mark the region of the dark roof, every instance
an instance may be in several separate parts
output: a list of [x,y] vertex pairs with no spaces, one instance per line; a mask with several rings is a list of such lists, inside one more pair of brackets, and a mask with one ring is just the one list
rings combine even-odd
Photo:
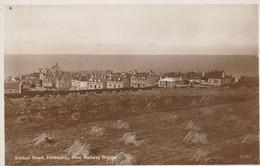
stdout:
[[171,73],[163,75],[166,77],[166,76],[169,77],[174,77],[172,78],[177,77],[179,77],[181,75],[174,73]]
[[201,76],[203,74],[199,72],[188,72],[187,74],[190,76]]
[[19,89],[19,82],[6,82],[8,83],[4,83],[4,89]]
[[92,77],[93,81],[91,81],[91,79],[90,77],[89,82],[92,82],[96,81],[94,80],[98,81],[100,79],[101,82],[105,81],[107,79],[105,77],[95,76],[93,78]]
[[208,73],[205,73],[204,79],[205,78],[213,78],[222,79],[223,77],[222,78],[223,71],[212,71]]
[[142,77],[149,78],[147,77],[151,74],[149,73],[136,73],[132,76],[135,77],[139,78],[137,77],[142,78]]
[[134,75],[130,73],[125,73],[126,77],[129,78]]
[[61,71],[61,69],[58,64],[57,62],[55,66],[54,64],[51,68],[52,70],[57,71]]
[[199,78],[203,75],[202,74],[198,72],[193,72],[194,71],[190,72],[184,73],[179,72],[177,73],[173,72],[167,73],[163,73],[163,75],[159,75],[163,77],[161,78],[166,78],[166,77],[170,78],[174,78],[183,77],[187,79],[190,79],[196,77],[194,78]]
[[79,78],[80,81],[88,81],[90,77],[85,77],[87,76],[83,77],[85,76]]
[[[122,75],[111,75],[109,78],[110,81],[110,77],[112,81],[122,81],[125,77]],[[118,80],[119,79],[121,80]]]

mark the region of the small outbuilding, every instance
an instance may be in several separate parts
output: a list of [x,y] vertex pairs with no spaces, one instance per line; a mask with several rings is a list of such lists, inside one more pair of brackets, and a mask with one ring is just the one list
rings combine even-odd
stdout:
[[22,93],[22,84],[18,83],[20,82],[14,81],[7,81],[9,82],[5,82],[4,85],[4,93],[7,94]]

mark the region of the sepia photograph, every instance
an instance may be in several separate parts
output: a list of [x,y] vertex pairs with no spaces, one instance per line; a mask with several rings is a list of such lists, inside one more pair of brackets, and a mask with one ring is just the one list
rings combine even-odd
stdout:
[[41,5],[21,5],[5,4],[2,9],[3,15],[4,70],[2,74],[4,78],[3,102],[4,106],[4,165],[180,165],[259,164],[259,111],[258,4],[252,4],[130,4]]

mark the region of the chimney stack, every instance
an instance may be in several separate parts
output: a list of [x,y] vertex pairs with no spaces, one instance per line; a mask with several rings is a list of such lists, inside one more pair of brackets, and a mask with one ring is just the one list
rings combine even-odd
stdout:
[[203,68],[202,77],[206,76],[205,75],[205,72]]

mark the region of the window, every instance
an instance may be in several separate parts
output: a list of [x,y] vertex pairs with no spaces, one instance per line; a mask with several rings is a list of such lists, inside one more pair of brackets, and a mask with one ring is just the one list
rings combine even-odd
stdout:
[[10,93],[14,93],[14,90],[13,89],[9,89],[8,92]]
[[112,87],[112,84],[109,84],[109,87]]
[[142,81],[145,81],[145,77],[142,77]]
[[120,88],[120,85],[118,85],[118,88]]

